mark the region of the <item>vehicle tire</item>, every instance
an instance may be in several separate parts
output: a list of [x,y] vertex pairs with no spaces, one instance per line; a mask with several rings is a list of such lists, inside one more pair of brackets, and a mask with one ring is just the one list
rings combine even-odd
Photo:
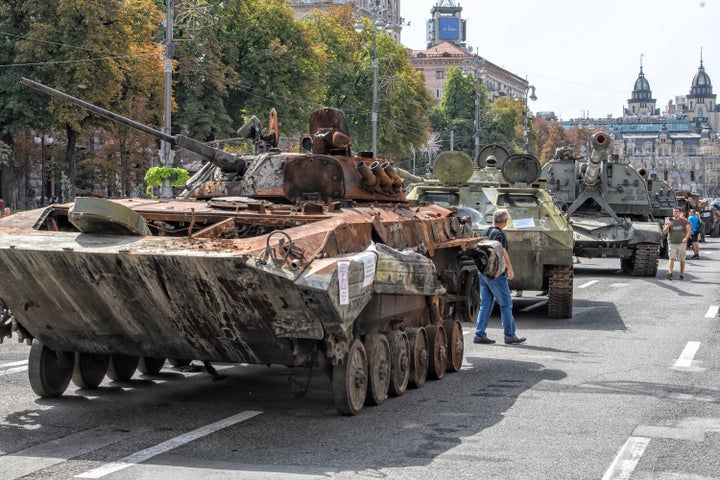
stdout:
[[48,348],[41,342],[34,338],[30,351],[28,365],[28,374],[31,386],[34,392],[39,396],[43,398],[55,398],[61,396],[67,388],[71,379],[73,374],[74,354],[69,352],[57,352]]

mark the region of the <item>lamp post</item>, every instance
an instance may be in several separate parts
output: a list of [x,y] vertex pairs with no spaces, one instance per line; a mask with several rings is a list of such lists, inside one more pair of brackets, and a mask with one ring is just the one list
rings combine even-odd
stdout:
[[[166,52],[164,62],[164,121],[163,132],[169,135],[171,134],[171,106],[172,84],[172,60],[174,53],[173,21],[174,5],[174,0],[166,0]],[[160,158],[162,167],[171,167],[173,162],[174,153],[169,142],[163,140],[161,143]],[[172,188],[170,179],[164,179],[160,187],[160,197],[166,199],[172,196]]]
[[[373,20],[373,25],[372,34],[373,38],[372,61],[373,81],[371,121],[372,125],[372,142],[371,147],[373,156],[377,155],[377,141],[378,119],[379,102],[378,101],[378,72],[377,49],[377,35],[380,30],[391,31],[396,27],[391,23],[386,23],[383,19],[386,13],[387,9],[380,6],[380,0],[376,0],[375,5],[369,9],[363,8],[358,8],[357,12],[362,14]],[[359,18],[354,27],[356,32],[360,33],[364,30],[364,26]]]
[[[537,97],[535,93],[535,86],[530,84],[526,82],[524,88],[525,95],[524,98],[524,103],[523,122],[524,126],[523,135],[524,135],[523,142],[523,153],[527,154],[529,151],[528,135],[529,131],[528,127],[529,113],[528,102],[528,98],[533,101],[537,101]],[[529,92],[531,92],[529,96],[528,95]]]
[[41,196],[40,205],[44,207],[45,201],[45,191],[46,187],[45,182],[45,145],[52,145],[54,141],[54,138],[50,136],[45,134],[41,134],[40,136],[34,138],[34,143],[41,145],[41,174],[40,178],[41,188]]
[[473,75],[475,83],[475,94],[474,129],[474,144],[475,150],[474,161],[477,162],[480,150],[479,126],[480,118],[480,87],[487,76],[487,71],[485,68],[485,59],[480,57],[476,54],[472,60],[463,60],[464,67],[462,73],[463,77],[467,77],[468,73],[467,69],[467,65],[471,65],[473,70]]

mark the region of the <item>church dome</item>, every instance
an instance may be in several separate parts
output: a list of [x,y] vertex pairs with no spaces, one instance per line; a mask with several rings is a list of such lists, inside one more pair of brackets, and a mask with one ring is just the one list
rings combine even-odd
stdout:
[[636,91],[650,91],[650,86],[648,81],[645,77],[643,73],[641,67],[641,70],[637,79],[635,82],[633,90]]
[[652,92],[648,80],[646,79],[641,66],[639,74],[633,88],[631,101],[637,102],[640,101],[652,101]]
[[702,60],[698,71],[695,75],[692,82],[692,87],[699,86],[711,86],[711,81],[709,75],[705,71]]
[[711,81],[709,75],[705,71],[702,59],[699,68],[692,81],[690,93],[690,97],[703,97],[707,96],[712,95],[712,86]]

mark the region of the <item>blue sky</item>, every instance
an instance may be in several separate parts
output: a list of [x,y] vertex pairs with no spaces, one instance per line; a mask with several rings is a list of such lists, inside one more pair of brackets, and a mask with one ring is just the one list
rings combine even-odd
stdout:
[[[468,21],[467,44],[488,60],[528,80],[536,89],[538,100],[530,105],[532,111],[554,111],[563,118],[620,116],[639,73],[641,54],[643,69],[658,105],[661,109],[677,95],[687,94],[700,63],[701,47],[706,72],[710,76],[715,94],[720,94],[720,0],[455,0],[463,9],[463,18]],[[409,48],[425,49],[426,23],[432,8],[439,0],[401,0],[401,15],[412,24],[402,28],[402,43]]]

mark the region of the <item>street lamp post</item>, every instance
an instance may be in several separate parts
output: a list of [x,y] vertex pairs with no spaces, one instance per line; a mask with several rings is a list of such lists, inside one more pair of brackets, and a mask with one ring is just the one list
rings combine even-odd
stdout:
[[[373,25],[372,34],[373,38],[372,61],[373,82],[371,119],[372,127],[371,147],[373,155],[377,156],[378,109],[379,111],[378,92],[378,70],[377,47],[377,35],[380,30],[391,31],[396,27],[391,23],[386,23],[383,19],[386,13],[387,9],[380,6],[380,1],[376,0],[375,5],[368,9],[358,7],[357,11],[373,20]],[[364,26],[359,18],[354,27],[355,32],[360,33],[364,30]]]
[[44,207],[45,201],[45,187],[46,189],[45,180],[45,155],[45,145],[52,145],[54,141],[54,138],[46,134],[42,134],[38,137],[34,137],[34,142],[41,145],[41,173],[40,177],[41,189],[41,194],[40,205]]
[[[537,97],[535,93],[535,86],[530,84],[526,82],[524,88],[525,93],[524,100],[523,125],[524,124],[523,137],[523,153],[527,154],[529,151],[529,144],[528,139],[529,127],[528,125],[529,117],[528,98],[533,101],[537,101]],[[529,98],[528,96],[528,92],[531,92]]]
[[[462,62],[466,65],[470,64],[473,69],[473,73],[475,84],[475,95],[474,128],[474,143],[475,151],[474,160],[477,162],[480,150],[479,126],[480,118],[480,87],[487,76],[487,71],[485,68],[485,59],[480,57],[476,54],[472,60],[466,60]],[[462,74],[465,78],[468,75],[467,68],[464,66]]]

